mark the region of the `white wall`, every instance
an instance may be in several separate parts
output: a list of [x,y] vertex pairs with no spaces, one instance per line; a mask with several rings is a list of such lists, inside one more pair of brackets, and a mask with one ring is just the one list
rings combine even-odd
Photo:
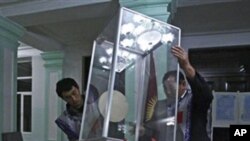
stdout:
[[32,136],[31,140],[24,140],[27,141],[33,141],[37,140],[45,141],[45,132],[44,134],[45,128],[45,118],[47,114],[47,109],[45,109],[45,69],[43,65],[44,63],[43,58],[42,60],[41,56],[33,56],[32,59],[32,103]]
[[90,56],[92,51],[92,43],[89,43],[87,42],[83,45],[74,45],[66,47],[64,51],[65,51],[65,55],[63,67],[63,77],[70,77],[76,80],[79,85],[80,89],[81,91],[82,89],[82,76],[84,76],[82,68],[83,68],[82,64],[82,60],[83,56]]

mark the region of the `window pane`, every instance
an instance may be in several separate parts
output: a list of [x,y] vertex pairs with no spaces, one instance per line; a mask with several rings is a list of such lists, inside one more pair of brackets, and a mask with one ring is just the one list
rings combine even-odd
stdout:
[[32,87],[32,84],[31,79],[21,79],[23,80],[18,80],[17,83],[17,91],[22,92],[27,91],[31,91]]
[[25,95],[24,98],[24,110],[23,108],[24,112],[24,116],[23,119],[24,117],[23,121],[24,119],[23,124],[23,131],[26,132],[31,132],[31,118],[32,120],[31,116],[32,118],[31,109],[31,96],[29,95]]
[[21,121],[21,95],[19,94],[17,94],[17,131],[20,131]]
[[18,66],[17,75],[18,77],[23,76],[32,76],[31,66],[31,62],[20,62],[19,64],[18,62]]

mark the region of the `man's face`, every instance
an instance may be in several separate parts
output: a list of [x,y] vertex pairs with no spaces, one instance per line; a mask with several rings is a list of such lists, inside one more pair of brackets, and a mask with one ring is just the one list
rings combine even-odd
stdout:
[[169,76],[164,82],[164,91],[168,99],[169,98],[175,98],[176,90],[176,81],[174,76]]
[[62,92],[62,96],[63,100],[67,102],[71,107],[72,105],[72,107],[77,109],[81,107],[83,103],[82,97],[80,93],[79,89],[73,86],[72,86],[71,90]]
[[[164,82],[164,91],[168,99],[169,98],[175,98],[177,86],[175,77],[173,76],[169,76]],[[186,82],[184,81],[182,82],[178,85],[178,97],[179,97],[185,92],[186,88]]]

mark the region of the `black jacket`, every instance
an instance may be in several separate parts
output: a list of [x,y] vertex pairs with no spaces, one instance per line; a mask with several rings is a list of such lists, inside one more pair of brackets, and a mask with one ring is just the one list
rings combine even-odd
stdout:
[[[189,104],[191,108],[188,109],[189,113],[183,114],[184,122],[185,124],[185,119],[187,119],[187,115],[190,114],[190,124],[189,128],[190,134],[190,141],[211,141],[208,135],[207,126],[207,114],[211,104],[213,97],[212,93],[208,86],[203,77],[202,78],[198,72],[192,80],[188,79],[191,88],[191,92],[189,89],[185,94],[184,97],[179,100],[179,104],[178,111],[182,111]],[[152,121],[145,125],[147,130],[147,134],[149,134],[157,139],[157,141],[173,141],[174,129],[174,125],[166,126],[166,122],[159,122],[169,117],[168,109],[172,102],[169,102],[167,98],[167,100],[162,100],[158,101],[155,108],[153,117]],[[178,141],[184,141],[183,137],[184,139],[186,125],[178,124],[177,128],[176,139]],[[172,114],[171,116],[174,116],[174,108]],[[147,139],[150,139],[148,135]]]

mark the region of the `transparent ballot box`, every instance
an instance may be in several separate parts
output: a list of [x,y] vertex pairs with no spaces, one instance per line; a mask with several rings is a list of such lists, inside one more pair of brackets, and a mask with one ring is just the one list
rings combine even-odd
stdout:
[[[175,108],[169,110],[166,106],[159,109],[156,108],[156,101],[164,101],[166,97],[162,83],[162,79],[165,73],[170,70],[175,70],[179,71],[177,60],[170,52],[170,48],[174,45],[180,45],[180,30],[179,28],[153,18],[144,15],[126,8],[122,7],[112,19],[102,32],[93,43],[93,49],[86,94],[84,109],[79,140],[82,141],[132,141],[145,141],[145,138],[157,138],[164,134],[174,139],[176,127],[175,124],[176,113]],[[177,95],[178,86],[174,82],[175,89]],[[170,129],[161,131],[163,126]],[[157,119],[155,111],[159,111]]]

